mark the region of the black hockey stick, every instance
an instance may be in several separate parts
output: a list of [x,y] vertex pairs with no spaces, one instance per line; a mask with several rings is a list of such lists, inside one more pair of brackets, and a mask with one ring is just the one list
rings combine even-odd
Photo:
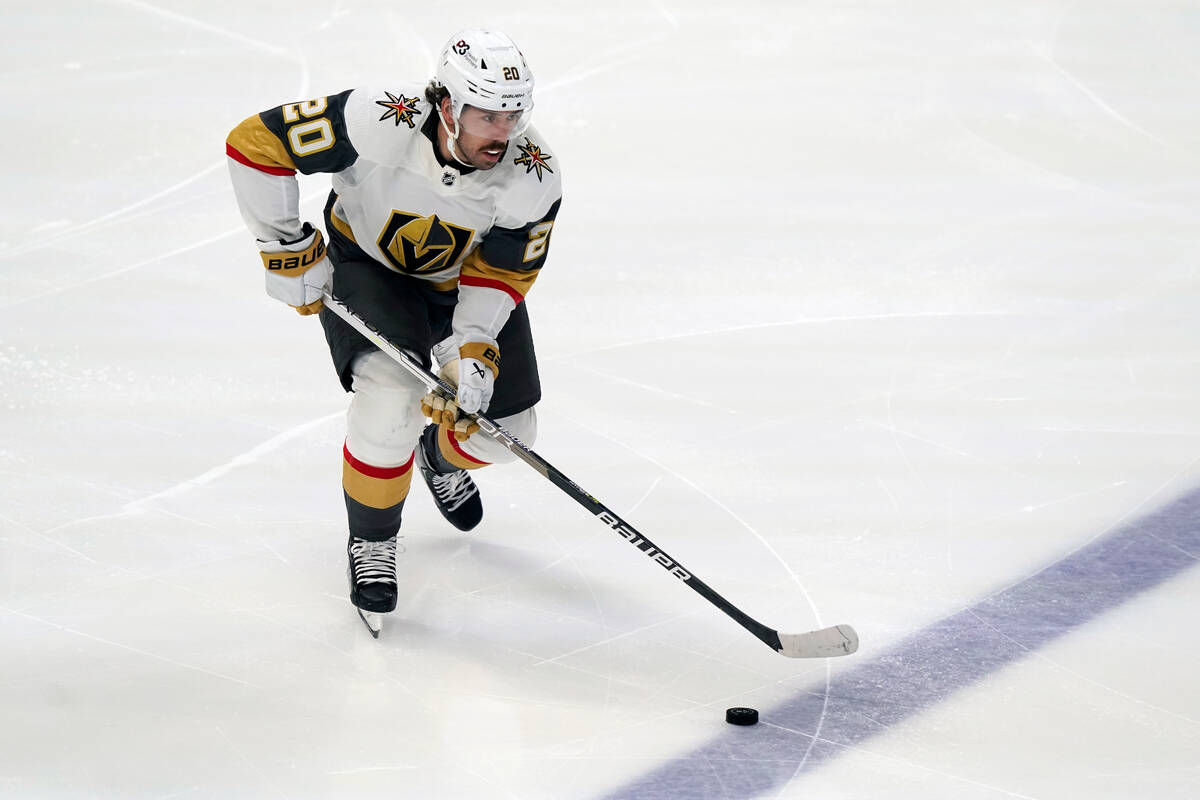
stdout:
[[[695,591],[771,648],[786,656],[796,658],[817,658],[847,655],[856,652],[858,645],[858,636],[850,625],[838,625],[799,634],[782,634],[750,617],[723,597],[603,504],[576,484],[494,421],[482,414],[467,415],[480,425],[480,432],[498,442],[594,515],[649,558]],[[327,293],[323,297],[325,306],[392,358],[430,389],[439,390],[454,398],[455,389],[425,368],[418,360],[389,341],[342,301]]]

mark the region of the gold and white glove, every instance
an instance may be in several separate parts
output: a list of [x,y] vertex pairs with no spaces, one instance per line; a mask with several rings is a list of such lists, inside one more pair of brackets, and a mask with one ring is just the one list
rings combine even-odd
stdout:
[[292,306],[302,315],[316,314],[323,306],[322,295],[331,284],[332,266],[326,255],[326,248],[321,231],[305,222],[301,238],[291,242],[277,241],[257,241],[266,271],[266,290],[268,295]]
[[465,440],[480,428],[472,419],[460,418],[460,413],[469,414],[485,411],[490,403],[494,390],[494,380],[498,376],[500,359],[497,346],[493,343],[469,342],[460,346],[458,356],[441,367],[439,374],[442,379],[456,388],[455,398],[448,398],[440,390],[432,390],[423,397],[421,403],[422,411],[433,423],[447,427],[459,441]]

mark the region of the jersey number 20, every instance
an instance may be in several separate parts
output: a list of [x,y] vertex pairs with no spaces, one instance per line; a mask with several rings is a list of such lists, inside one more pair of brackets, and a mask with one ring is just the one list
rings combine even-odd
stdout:
[[[335,138],[330,120],[321,116],[327,109],[327,99],[323,97],[299,103],[283,105],[283,118],[285,123],[290,125],[287,131],[288,139],[292,152],[298,156],[306,156],[329,149],[335,144]],[[299,122],[301,118],[308,119],[308,122]]]

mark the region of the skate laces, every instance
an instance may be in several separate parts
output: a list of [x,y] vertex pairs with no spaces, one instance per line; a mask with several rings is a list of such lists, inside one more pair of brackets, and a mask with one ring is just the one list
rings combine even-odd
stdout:
[[350,546],[350,552],[354,562],[356,582],[360,584],[371,583],[397,583],[395,569],[398,546],[397,536],[381,541],[368,541],[355,537]]
[[431,477],[432,486],[440,502],[449,511],[457,510],[463,503],[478,493],[477,487],[466,470],[459,470],[446,474],[440,474],[434,473]]

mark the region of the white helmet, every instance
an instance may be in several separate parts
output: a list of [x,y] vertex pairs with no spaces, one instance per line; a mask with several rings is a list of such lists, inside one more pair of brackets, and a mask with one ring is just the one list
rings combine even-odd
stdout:
[[528,127],[533,105],[533,75],[515,43],[504,33],[479,29],[467,29],[452,36],[439,54],[434,81],[448,91],[451,100],[454,130],[447,129],[453,143],[457,139],[463,107],[468,105],[510,116],[514,124],[509,139],[517,136]]

